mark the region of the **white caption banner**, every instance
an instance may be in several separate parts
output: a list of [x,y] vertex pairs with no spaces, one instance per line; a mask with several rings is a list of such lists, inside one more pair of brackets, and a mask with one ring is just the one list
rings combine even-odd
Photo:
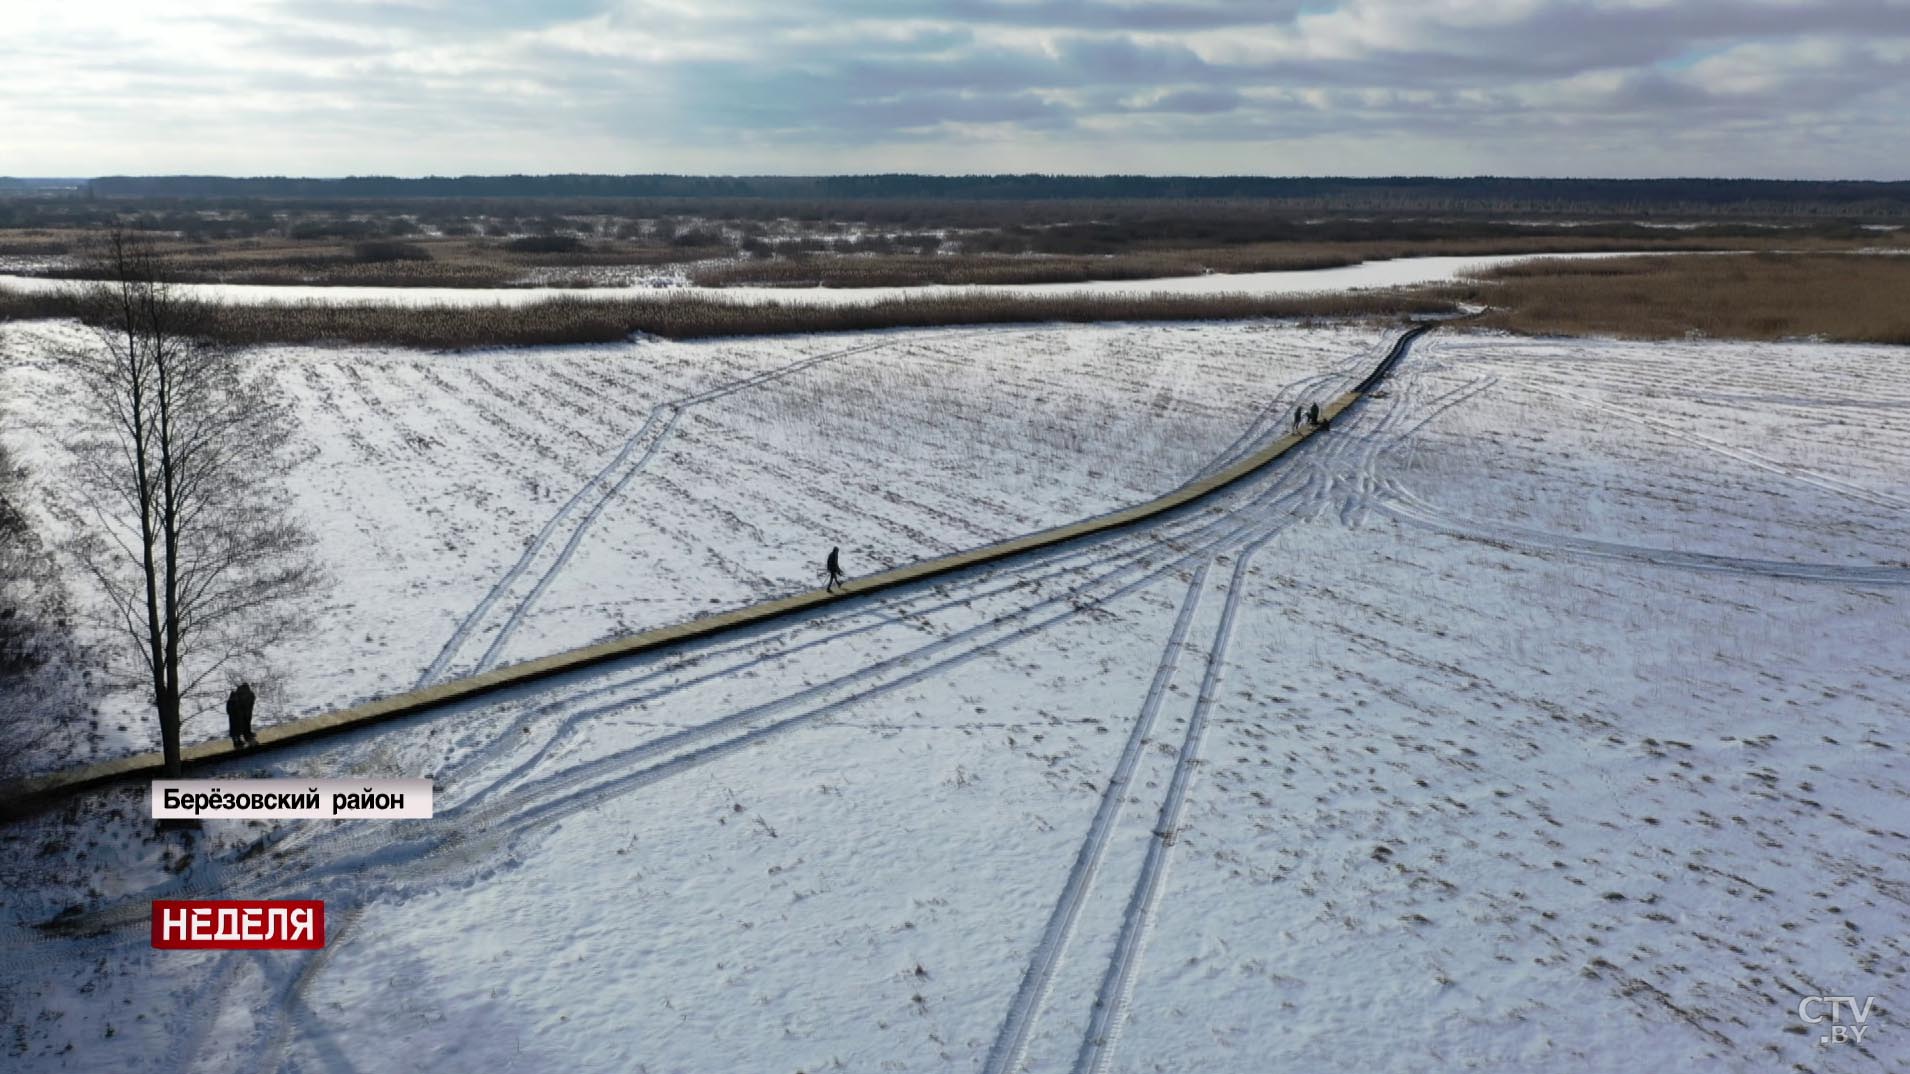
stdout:
[[433,814],[433,783],[426,779],[330,779],[308,780],[280,779],[154,781],[151,785],[151,811],[153,819],[429,819]]

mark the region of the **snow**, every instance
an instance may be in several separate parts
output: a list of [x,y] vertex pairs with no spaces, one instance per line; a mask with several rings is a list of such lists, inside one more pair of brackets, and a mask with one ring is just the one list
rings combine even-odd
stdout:
[[[296,494],[335,583],[305,639],[273,669],[247,669],[261,696],[259,726],[813,587],[826,549],[841,544],[849,572],[862,575],[1143,502],[1183,484],[1242,435],[1262,412],[1344,388],[1376,362],[1386,337],[1378,327],[1303,330],[1263,321],[1257,324],[983,328],[688,343],[655,342],[456,354],[288,347],[256,351],[301,415]],[[25,421],[9,441],[36,474],[41,531],[53,534],[81,507],[61,477],[71,411],[56,351],[89,338],[71,325],[0,328],[0,383]],[[102,701],[103,739],[85,746],[106,757],[151,746],[137,696]],[[224,728],[219,696],[202,697],[187,737],[216,737]],[[95,755],[46,756],[41,763],[95,759]]]
[[[9,1046],[24,1070],[1260,1071],[1893,1069],[1910,931],[1901,731],[1910,712],[1910,575],[1900,524],[1910,493],[1910,374],[1890,347],[1532,340],[1442,330],[1420,342],[1379,396],[1261,479],[1157,525],[736,636],[235,766],[255,775],[431,775],[440,816],[414,824],[212,824],[189,858],[138,833],[131,794],[96,797],[67,833],[54,818],[0,829]],[[451,512],[399,445],[464,430],[436,478],[480,512],[483,468],[575,477],[620,445],[579,413],[566,419],[594,448],[483,426],[481,381],[519,386],[492,410],[533,432],[568,409],[531,396],[556,371],[600,371],[630,395],[626,432],[663,396],[834,350],[883,343],[687,410],[714,423],[692,450],[659,452],[632,485],[706,465],[670,494],[701,509],[800,501],[845,470],[777,460],[857,435],[890,437],[895,457],[857,455],[872,470],[991,500],[966,518],[1014,530],[1066,494],[1075,513],[1176,478],[1229,448],[1280,384],[1292,396],[1375,356],[1382,341],[1360,330],[1213,326],[965,331],[458,357],[277,352],[292,385],[313,365],[340,405],[312,465],[321,490],[377,475]],[[332,929],[324,952],[179,954],[146,947],[146,900],[171,894],[325,898]],[[578,614],[673,591],[632,556],[570,561]],[[1796,1004],[1814,994],[1879,997],[1865,1044],[1822,1045]],[[1080,420],[1019,476],[1002,465],[1039,397]],[[448,523],[394,525],[393,549],[418,553],[390,582],[437,575],[457,558],[426,546]],[[853,489],[844,498],[953,543],[973,536],[951,521]],[[501,577],[512,539],[473,544],[470,578]],[[733,556],[677,567],[704,586],[735,585]],[[641,547],[661,498],[604,527]],[[1164,400],[1151,439],[1108,420]],[[69,903],[83,904],[69,936],[25,932]],[[56,837],[89,857],[40,853]],[[349,428],[374,439],[357,465]],[[380,508],[400,495],[358,486]]]
[[[769,301],[793,305],[834,306],[953,295],[1071,296],[1078,295],[1232,294],[1285,295],[1410,286],[1447,282],[1497,266],[1542,257],[1546,259],[1627,256],[1611,253],[1398,258],[1335,268],[1129,280],[1013,285],[927,285],[900,287],[822,288],[658,286],[656,280],[630,286],[561,291],[544,288],[450,288],[200,284],[178,285],[186,293],[238,304],[321,302],[336,304],[459,305],[526,305],[550,300],[554,294],[593,300],[644,298],[689,294],[742,303]],[[54,292],[72,286],[70,281],[0,274],[0,287],[31,293]]]

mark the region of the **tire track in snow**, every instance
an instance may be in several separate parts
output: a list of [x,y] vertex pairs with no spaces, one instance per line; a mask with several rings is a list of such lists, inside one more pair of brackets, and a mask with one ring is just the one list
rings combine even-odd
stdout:
[[1854,585],[1893,586],[1910,585],[1910,567],[1879,565],[1864,566],[1757,559],[1631,544],[1558,534],[1503,524],[1485,524],[1443,510],[1394,483],[1389,484],[1390,499],[1373,508],[1403,523],[1461,538],[1534,553],[1557,553],[1693,570],[1789,580]]
[[639,444],[648,438],[657,421],[659,411],[653,410],[643,426],[627,440],[620,452],[601,470],[588,481],[549,519],[517,561],[487,593],[475,609],[462,620],[438,655],[419,678],[415,686],[421,688],[442,677],[466,641],[545,548],[572,511],[594,489],[627,460]]
[[[1213,560],[1201,564],[1177,620],[1136,724],[1036,950],[982,1070],[987,1074],[1015,1074],[1022,1069],[1027,1042],[1103,855],[1142,744],[1154,723]],[[1175,767],[1133,899],[1146,911],[1138,917],[1132,900],[1083,1043],[1083,1051],[1110,1052],[1138,962],[1141,943],[1151,920],[1167,846],[1171,846],[1217,681],[1249,563],[1263,546],[1308,515],[1297,512],[1271,522],[1243,549],[1230,581],[1215,642],[1210,648],[1201,690]],[[1399,440],[1385,434],[1404,419],[1405,407],[1396,402],[1383,412],[1373,430],[1357,438],[1338,438],[1313,461],[1316,472],[1333,462],[1350,461],[1358,476],[1355,501],[1378,480],[1373,467]],[[1334,475],[1314,485],[1311,507],[1315,513],[1329,505],[1332,493],[1347,482]],[[1105,1059],[1077,1060],[1077,1073],[1084,1062],[1104,1067]]]
[[364,912],[362,905],[356,903],[342,911],[328,916],[325,947],[309,953],[294,973],[281,994],[277,1007],[279,1018],[262,1051],[265,1061],[252,1064],[247,1069],[263,1072],[277,1072],[285,1069],[287,1052],[295,1034],[304,1027],[304,1015],[312,1011],[308,996],[312,986]]
[[[1060,563],[1079,558],[1088,558],[1091,562],[1077,566],[1052,569],[1033,576],[1010,574],[1014,579],[1007,584],[970,593],[964,597],[924,608],[908,609],[908,615],[919,617],[1035,582],[1103,565],[1138,554],[1134,549],[1105,552],[1105,546],[1133,538],[1132,534],[1112,534],[1082,546],[1051,550],[1041,553],[1026,566]],[[855,626],[768,654],[757,655],[719,672],[713,672],[636,699],[651,700],[710,680],[724,674],[733,674],[847,637],[894,625],[898,620],[890,618]],[[565,701],[525,713],[493,741],[493,749],[485,750],[487,762],[497,752],[514,746],[513,734],[522,732],[528,724],[545,715],[552,709],[575,703],[579,695],[573,695]],[[1210,531],[1219,521],[1200,522],[1200,515],[1189,518],[1169,518],[1148,533],[1148,540],[1174,539],[1173,527],[1190,524],[1189,536],[1197,536]],[[1352,376],[1352,372],[1338,371],[1299,379],[1281,391],[1282,398],[1290,391]],[[583,697],[599,696],[614,689],[619,690],[669,674],[678,669],[664,669],[649,672],[615,686],[593,691]],[[1383,412],[1374,431],[1375,437],[1393,425],[1401,409],[1395,404]],[[726,656],[755,648],[759,643],[754,640],[706,655]],[[566,721],[564,726],[532,759],[533,763],[558,742],[565,730],[574,726],[574,721]],[[1236,449],[1254,434],[1251,429],[1225,451],[1216,465],[1226,463],[1225,455],[1244,454]],[[903,607],[916,598],[912,595],[882,602],[885,607]],[[846,622],[867,616],[867,612],[858,611],[834,618],[833,622]],[[1344,445],[1336,445],[1338,449],[1322,448],[1330,455],[1344,453]],[[462,760],[452,771],[463,771],[474,766]],[[480,796],[495,788],[486,788],[473,797]],[[1371,462],[1361,463],[1370,468]]]
[[1784,477],[1843,499],[1854,499],[1892,511],[1910,511],[1910,501],[1817,472],[1776,460],[1750,449],[1727,444],[1705,435],[1673,427],[1638,416],[1630,411],[1577,393],[1529,384],[1531,390],[1613,414],[1658,432],[1705,448],[1725,457]]
[[1219,452],[1212,460],[1195,473],[1195,477],[1200,478],[1218,472],[1261,447],[1270,430],[1278,428],[1281,421],[1289,421],[1288,408],[1313,390],[1345,376],[1339,372],[1328,372],[1298,379],[1282,387],[1271,404],[1255,417],[1243,433]]
[[[537,533],[516,562],[454,629],[453,634],[413,686],[420,689],[444,677],[470,639],[488,624],[494,610],[518,582],[548,552],[568,523],[570,530],[559,550],[541,571],[530,593],[510,606],[509,611],[475,670],[484,670],[499,658],[505,644],[543,593],[568,564],[590,526],[654,456],[669,433],[686,409],[805,370],[820,363],[891,345],[887,340],[815,355],[708,390],[660,403],[651,409],[643,425],[627,440],[615,456],[572,495]],[[599,494],[581,519],[571,524],[574,513],[595,494]]]
[[1125,1020],[1145,943],[1157,911],[1161,886],[1204,735],[1207,717],[1215,701],[1242,593],[1253,557],[1281,531],[1277,528],[1245,547],[1237,558],[1199,692],[1145,858],[1123,918],[1123,926],[1073,1066],[1074,1074],[1102,1074],[1110,1062]]
[[239,984],[241,974],[232,970],[236,952],[222,951],[215,953],[210,972],[205,977],[212,983],[183,1014],[183,1019],[177,1016],[168,1029],[168,1045],[160,1054],[162,1070],[202,1070],[205,1049],[220,1016],[227,1008],[226,999]]
[[[1130,563],[1054,596],[831,680],[514,787],[508,804],[476,810],[466,826],[482,832],[488,847],[520,832],[546,824],[818,720],[843,709],[938,676],[1005,645],[1032,636],[1141,589],[1260,530],[1258,517],[1232,526],[1204,544],[1157,565],[1142,561]],[[1317,497],[1317,482],[1309,479],[1302,489],[1280,495],[1271,490],[1262,509],[1277,510]],[[569,721],[579,722],[626,707],[628,700],[620,700],[569,715]],[[466,802],[440,813],[447,819],[460,817],[473,803]],[[647,768],[624,772],[630,762],[662,757]],[[739,733],[708,745],[697,744],[732,729]],[[911,668],[926,657],[931,663]],[[772,723],[753,726],[774,716]],[[606,773],[610,779],[591,782]]]
[[[1200,539],[1235,521],[1224,514],[1211,511],[1166,519],[1155,528],[1140,534],[1118,532],[1092,537],[1079,544],[1037,551],[1028,562],[1005,570],[987,569],[972,579],[946,581],[929,591],[947,598],[923,608],[912,605],[921,595],[877,596],[875,606],[813,621],[809,626],[844,626],[840,629],[766,654],[758,651],[762,643],[756,639],[700,654],[697,663],[711,656],[747,655],[744,661],[653,692],[621,699],[626,704],[656,699],[705,682],[773,662],[848,637],[907,623],[890,609],[917,621],[931,614],[1054,579],[1143,557],[1155,544],[1174,545]],[[634,678],[574,695],[523,715],[510,729],[517,732],[534,719],[587,698],[623,691],[630,687],[684,670],[688,665],[646,671]],[[971,581],[986,582],[984,588],[948,597],[961,584]],[[472,765],[462,760],[451,772],[466,770]],[[503,735],[498,737],[499,749],[510,748]],[[565,720],[565,727],[575,726],[576,720]]]
[[[1204,477],[1221,470],[1265,445],[1270,430],[1289,420],[1288,407],[1297,404],[1313,392],[1327,390],[1336,382],[1344,382],[1362,374],[1372,351],[1349,357],[1339,368],[1300,378],[1282,387],[1272,402],[1259,413],[1245,431],[1196,474],[1196,478]],[[1403,335],[1383,345],[1388,351],[1399,344]]]
[[1387,482],[1379,473],[1380,462],[1406,447],[1415,445],[1415,436],[1434,420],[1495,386],[1498,377],[1480,377],[1426,401],[1424,381],[1414,378],[1402,383],[1403,402],[1388,409],[1370,433],[1364,435],[1352,492],[1342,501],[1341,522],[1347,525],[1356,525],[1373,506]]
[[[1019,588],[1031,580],[1043,580],[1120,563],[1127,564],[1030,607],[1010,612],[994,621],[1005,622],[1063,600],[1073,601],[1096,584],[1146,566],[1143,558],[1151,547],[1164,543],[1185,554],[1146,576],[1148,582],[1189,564],[1210,550],[1223,548],[1244,538],[1271,537],[1255,513],[1305,502],[1317,513],[1339,480],[1322,476],[1330,462],[1351,458],[1357,465],[1370,465],[1371,441],[1344,437],[1323,442],[1311,440],[1296,457],[1308,461],[1305,471],[1289,471],[1268,481],[1265,487],[1225,514],[1169,519],[1147,533],[1146,545],[1099,555],[1101,546],[1116,543],[1131,535],[1117,533],[1091,539],[1092,544],[1072,553],[1062,553],[1049,562],[1061,562],[1080,554],[1092,557],[1087,564],[1051,569],[1030,579],[1024,575],[1002,586],[923,609],[918,615],[967,603],[976,597]],[[567,715],[558,729],[535,754],[467,799],[466,805],[507,785],[518,774],[530,770],[571,732],[597,716],[660,697],[844,637],[891,625],[896,621],[887,619],[811,640],[776,653],[750,657],[746,662],[647,693],[620,697],[611,702]],[[653,672],[602,691],[622,690],[638,682],[678,670]],[[1380,429],[1394,424],[1400,407],[1394,405],[1380,416]],[[676,732],[682,734],[698,732],[723,722],[718,720]],[[1299,519],[1287,516],[1278,523],[1275,533]],[[1185,522],[1192,527],[1175,534],[1166,528]],[[1299,489],[1282,492],[1298,480]],[[1095,604],[1112,598],[1086,598]],[[575,695],[563,704],[575,704]]]
[[[631,702],[657,699],[722,678],[738,675],[847,638],[900,626],[920,629],[927,616],[1060,577],[1104,565],[1137,554],[1133,548],[1109,553],[1097,545],[1054,554],[1029,565],[1049,568],[1035,574],[1008,574],[1008,581],[993,584],[1002,574],[993,571],[976,579],[990,583],[988,587],[951,598],[953,586],[946,581],[930,592],[945,599],[922,608],[910,605],[919,596],[891,594],[872,598],[872,607],[812,620],[806,628],[824,628],[819,635],[766,652],[763,637],[697,652],[690,659],[644,670],[633,677],[567,695],[560,700],[529,709],[480,747],[438,772],[440,781],[449,781],[464,772],[475,770],[519,744],[513,736],[524,732],[531,723],[587,700],[616,695],[642,684],[688,672],[699,672],[688,679],[676,679],[655,691],[624,700]],[[741,661],[712,669],[705,665],[739,655]],[[555,736],[538,751],[538,759],[558,742]],[[477,797],[495,788],[485,787],[469,797]],[[1079,559],[1089,562],[1053,567]]]
[[[320,881],[343,878],[355,881],[376,873],[396,889],[421,888],[470,864],[512,838],[813,723],[840,710],[935,677],[1016,641],[1022,640],[1145,587],[1257,531],[1263,513],[1319,500],[1317,475],[1308,475],[1297,490],[1285,491],[1288,480],[1275,480],[1251,505],[1251,517],[1227,516],[1205,528],[1222,532],[1158,565],[1140,558],[1041,601],[836,678],[592,760],[515,787],[507,802],[487,806],[471,799],[437,813],[444,824],[417,833],[395,832],[374,822],[354,822],[355,830],[327,832],[318,856],[260,855],[253,876],[229,876],[216,888],[184,881],[61,923],[61,932],[87,936],[144,925],[153,898],[268,897],[274,892],[297,890],[321,898]],[[575,725],[628,706],[632,700],[622,698],[569,714],[565,722]],[[628,766],[648,760],[654,762],[631,771]],[[932,662],[910,669],[925,657]]]
[[1199,604],[1211,562],[1197,568],[1163,651],[1153,680],[1073,866],[983,1069],[986,1074],[1011,1074],[1021,1068],[1028,1035],[1050,990],[1053,973],[1071,936],[1082,905],[1098,871],[1133,774],[1178,665],[1188,629]]
[[514,606],[478,663],[477,670],[482,671],[494,665],[500,657],[503,649],[529,612],[573,558],[583,539],[608,505],[617,499],[635,476],[644,470],[676,425],[683,412],[682,407],[672,406],[667,417],[634,464],[626,468],[619,479],[593,505],[573,529],[569,537],[528,594]]
[[[481,861],[513,838],[817,722],[841,710],[936,677],[1006,645],[1031,637],[1082,614],[1077,591],[1057,596],[1008,617],[993,620],[846,675],[617,752],[516,787],[508,801],[463,815],[467,802],[439,814],[458,824],[413,838],[352,840],[342,849],[362,851],[342,858],[329,854],[324,862],[304,864],[284,880],[308,890],[315,879],[359,875],[371,869],[392,871],[391,881],[400,888],[435,884]],[[1089,608],[1116,599],[1155,582],[1177,563],[1158,568],[1088,602]],[[623,701],[573,714],[580,721],[622,708]],[[926,665],[908,668],[929,653],[939,657]],[[1024,624],[1039,610],[1051,613]],[[632,770],[631,762],[653,761]]]
[[[736,737],[634,773],[626,789],[635,789],[825,716],[837,709],[940,674],[1011,641],[1026,637],[1150,584],[1253,529],[1255,522],[1224,514],[1169,546],[1180,555],[1155,566],[1145,559],[1148,546],[1108,558],[1124,564],[1033,604],[829,681],[613,753],[518,788],[511,799],[523,809],[496,806],[480,809],[480,799],[526,769],[522,763],[481,792],[438,814],[444,820],[470,813],[467,829],[534,809],[550,812],[549,805],[529,796],[569,790],[606,771],[680,748],[840,690],[862,684],[927,655],[958,651],[899,679],[785,718],[765,728],[745,729]],[[469,841],[464,831],[440,829],[414,835],[396,834],[375,822],[354,822],[351,828],[323,833],[323,861],[298,853],[308,848],[272,847],[208,885],[190,874],[135,898],[59,922],[55,935],[89,937],[145,924],[152,898],[201,898],[221,894],[305,890],[317,879],[386,866],[402,869]],[[1317,497],[1318,476],[1308,474],[1297,491],[1283,491],[1295,475],[1277,477],[1247,505],[1247,509],[1274,510]],[[564,728],[573,728],[644,699],[623,696],[564,716]],[[1065,604],[1065,609],[1030,627],[1016,627],[1003,637],[960,650],[961,643]],[[1099,597],[1084,595],[1143,569],[1143,576]],[[602,794],[548,818],[554,821],[610,796]],[[503,841],[501,836],[482,840],[485,847]]]
[[[1204,735],[1206,720],[1216,698],[1239,604],[1254,556],[1280,533],[1304,517],[1299,513],[1279,521],[1241,549],[1230,581],[1200,689],[1146,855],[1124,916],[1122,928],[1092,1010],[1073,1069],[1076,1074],[1106,1071],[1126,1016],[1146,939],[1156,915],[1160,889]],[[1335,438],[1323,457],[1312,460],[1316,473],[1324,472],[1328,463],[1344,461],[1353,463],[1354,481],[1333,473],[1320,482],[1312,507],[1316,513],[1329,505],[1332,493],[1349,484],[1353,486],[1341,511],[1343,521],[1353,505],[1362,504],[1379,481],[1376,463],[1426,424],[1422,419],[1395,436],[1388,433],[1409,418],[1408,408],[1394,400],[1372,429],[1357,438]],[[1416,332],[1400,339],[1379,372],[1362,383],[1366,392],[1395,366]],[[1459,402],[1450,392],[1432,403],[1442,411]],[[1015,1066],[988,1067],[990,1074],[1009,1074]],[[1025,1042],[1026,1028],[1018,1032]]]

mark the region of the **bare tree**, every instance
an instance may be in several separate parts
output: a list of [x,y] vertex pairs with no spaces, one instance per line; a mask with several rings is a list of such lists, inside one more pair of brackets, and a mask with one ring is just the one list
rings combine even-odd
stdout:
[[90,516],[75,528],[71,547],[109,599],[109,624],[128,639],[137,655],[131,679],[150,688],[169,774],[179,775],[184,706],[201,686],[247,662],[256,662],[300,624],[300,600],[321,583],[308,534],[293,517],[284,484],[293,415],[268,378],[246,366],[242,353],[207,338],[214,307],[191,299],[165,281],[165,265],[147,240],[115,230],[95,257],[100,281],[89,289],[86,318],[95,328],[98,345],[75,347],[65,356],[78,383],[81,432],[74,445],[76,487]]

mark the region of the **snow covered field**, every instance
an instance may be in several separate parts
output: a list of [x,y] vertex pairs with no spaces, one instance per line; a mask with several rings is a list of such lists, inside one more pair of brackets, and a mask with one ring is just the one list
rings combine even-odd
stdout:
[[[434,776],[440,792],[434,821],[259,826],[215,821],[190,855],[145,833],[135,792],[95,798],[66,835],[55,818],[0,829],[3,1045],[26,1070],[1016,1071],[1903,1070],[1910,865],[1903,730],[1910,718],[1910,562],[1901,535],[1910,495],[1910,373],[1892,348],[1516,339],[1441,331],[1423,339],[1378,396],[1257,481],[1153,526],[836,609],[824,617],[667,653],[235,767],[234,774]],[[315,503],[401,503],[418,520],[350,538],[367,563],[397,562],[382,585],[340,597],[363,614],[398,593],[428,626],[352,649],[348,662],[408,667],[433,658],[461,608],[585,478],[627,447],[659,402],[815,358],[782,378],[688,407],[630,485],[677,483],[599,513],[605,551],[567,564],[503,647],[560,645],[626,607],[667,619],[709,594],[806,583],[810,548],[852,523],[871,560],[984,538],[960,523],[1025,529],[1047,509],[1080,515],[1177,481],[1252,432],[1255,413],[1378,357],[1372,332],[1185,327],[975,331],[457,358],[275,354],[316,414]],[[332,933],[324,952],[188,953],[147,949],[147,899],[175,895],[325,898]],[[708,529],[724,504],[764,515],[764,549],[802,535],[787,560],[656,555],[651,531]],[[1796,1008],[1809,995],[1877,996],[1865,1043],[1824,1045]],[[820,499],[855,461],[920,483]],[[442,670],[483,659],[495,607]],[[767,419],[817,432],[764,446],[749,435]],[[508,536],[450,516],[452,502],[482,504]],[[59,931],[26,928],[75,904]],[[698,521],[657,514],[668,493]],[[494,490],[550,481],[548,497]]]
[[[179,285],[187,293],[237,304],[314,301],[335,304],[457,305],[523,305],[546,301],[559,293],[589,299],[643,298],[692,293],[734,302],[772,301],[793,305],[853,305],[889,299],[935,297],[957,294],[1048,296],[1075,295],[1245,294],[1258,295],[1307,294],[1443,283],[1499,265],[1534,259],[1626,256],[1611,253],[1402,258],[1324,269],[1048,284],[850,288],[822,288],[657,286],[655,281],[630,286],[561,291],[545,288],[438,288],[209,284]],[[0,286],[28,293],[54,292],[72,285],[66,280],[0,274]]]
[[[260,713],[262,725],[816,586],[827,549],[840,544],[850,574],[866,574],[1127,506],[1172,490],[1257,427],[1259,415],[1343,390],[1379,359],[1387,339],[1379,328],[1310,329],[1267,324],[960,329],[678,344],[656,342],[451,355],[350,349],[278,348],[259,352],[301,412],[300,506],[336,582],[308,637],[273,670],[245,669],[271,685]],[[35,472],[45,533],[78,507],[61,476],[70,410],[56,350],[88,341],[78,328],[37,325],[0,328],[0,384],[22,424],[9,442]],[[137,697],[110,699],[95,752],[106,757],[153,747]],[[224,725],[213,695],[187,737],[217,737]]]

